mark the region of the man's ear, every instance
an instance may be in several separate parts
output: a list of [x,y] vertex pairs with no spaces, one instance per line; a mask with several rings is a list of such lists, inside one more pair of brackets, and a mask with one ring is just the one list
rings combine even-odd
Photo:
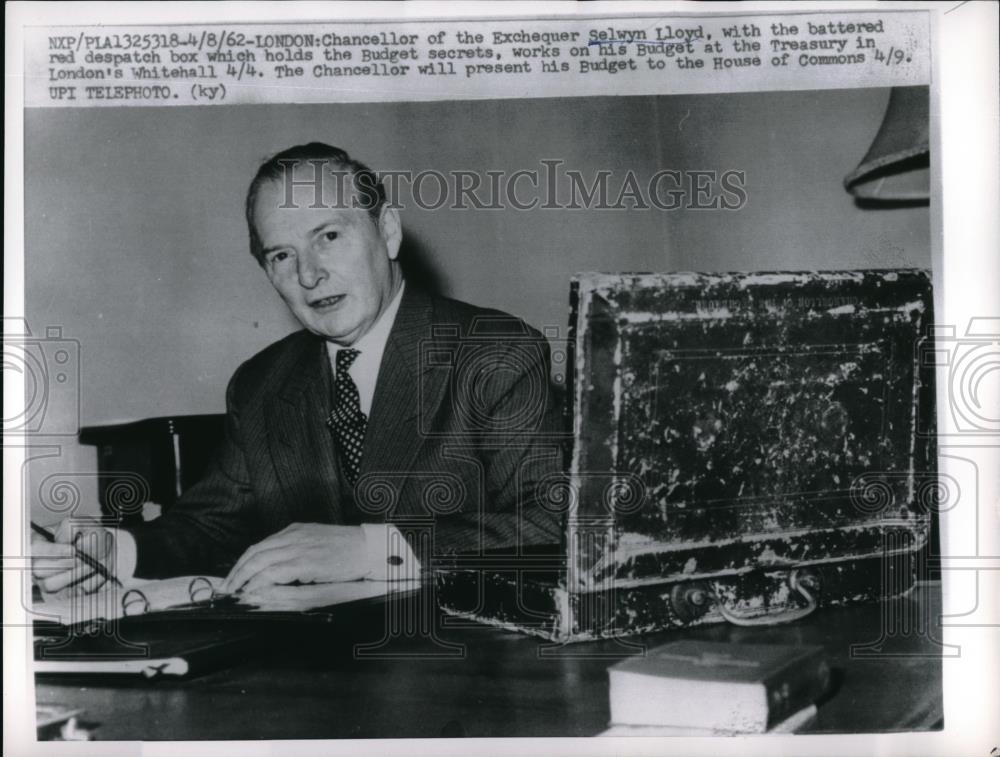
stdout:
[[400,218],[397,210],[387,204],[382,207],[379,218],[378,225],[379,231],[385,243],[390,260],[396,260],[398,257],[402,239],[402,232]]

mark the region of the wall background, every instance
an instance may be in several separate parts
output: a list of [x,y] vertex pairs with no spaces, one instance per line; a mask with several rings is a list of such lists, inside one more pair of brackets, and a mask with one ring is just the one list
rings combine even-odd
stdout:
[[[352,105],[25,110],[27,320],[34,336],[61,325],[63,337],[80,342],[80,424],[103,424],[163,415],[222,412],[226,380],[244,359],[297,327],[248,252],[242,207],[245,188],[262,159],[292,144],[317,140],[341,146],[378,170],[541,170],[541,160],[556,159],[590,177],[600,168],[614,171],[610,186],[618,190],[624,170],[633,169],[643,185],[657,170],[745,170],[748,205],[738,212],[695,210],[442,210],[422,211],[402,195],[406,253],[431,274],[445,294],[518,314],[534,325],[566,328],[569,276],[579,270],[755,270],[931,266],[928,208],[859,209],[842,187],[842,177],[857,165],[881,124],[889,90],[843,90],[818,92]],[[96,511],[96,452],[69,437],[48,440],[60,448],[29,465],[28,498],[43,523],[59,519],[37,484],[56,471],[76,481],[80,511]],[[52,401],[45,424],[74,425],[74,401]]]

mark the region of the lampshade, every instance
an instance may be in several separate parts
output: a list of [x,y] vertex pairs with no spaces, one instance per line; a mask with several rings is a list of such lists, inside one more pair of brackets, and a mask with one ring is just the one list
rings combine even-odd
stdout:
[[915,202],[928,201],[930,192],[929,137],[929,88],[925,86],[893,88],[882,123],[868,151],[857,168],[844,178],[844,188],[858,199],[875,203]]

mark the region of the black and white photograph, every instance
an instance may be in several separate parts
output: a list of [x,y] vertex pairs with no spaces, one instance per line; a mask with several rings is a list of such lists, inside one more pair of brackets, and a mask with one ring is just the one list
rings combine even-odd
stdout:
[[[997,307],[997,112],[996,5],[606,4],[292,4],[59,4],[12,3],[18,83],[7,108],[6,212],[4,346],[5,669],[10,754],[53,754],[59,741],[100,742],[112,751],[139,742],[183,742],[197,754],[455,751],[569,753],[997,754],[997,587],[1000,424],[1000,313]],[[956,29],[978,54],[947,60]],[[979,120],[955,117],[972,99]]]

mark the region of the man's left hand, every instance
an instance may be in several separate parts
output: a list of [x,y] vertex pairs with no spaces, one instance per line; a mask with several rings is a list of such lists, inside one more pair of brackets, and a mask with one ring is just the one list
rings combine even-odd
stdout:
[[361,527],[310,523],[294,523],[249,548],[239,559],[220,588],[225,594],[240,591],[245,594],[273,585],[294,583],[321,583],[358,580],[366,577],[370,572],[366,541]]

